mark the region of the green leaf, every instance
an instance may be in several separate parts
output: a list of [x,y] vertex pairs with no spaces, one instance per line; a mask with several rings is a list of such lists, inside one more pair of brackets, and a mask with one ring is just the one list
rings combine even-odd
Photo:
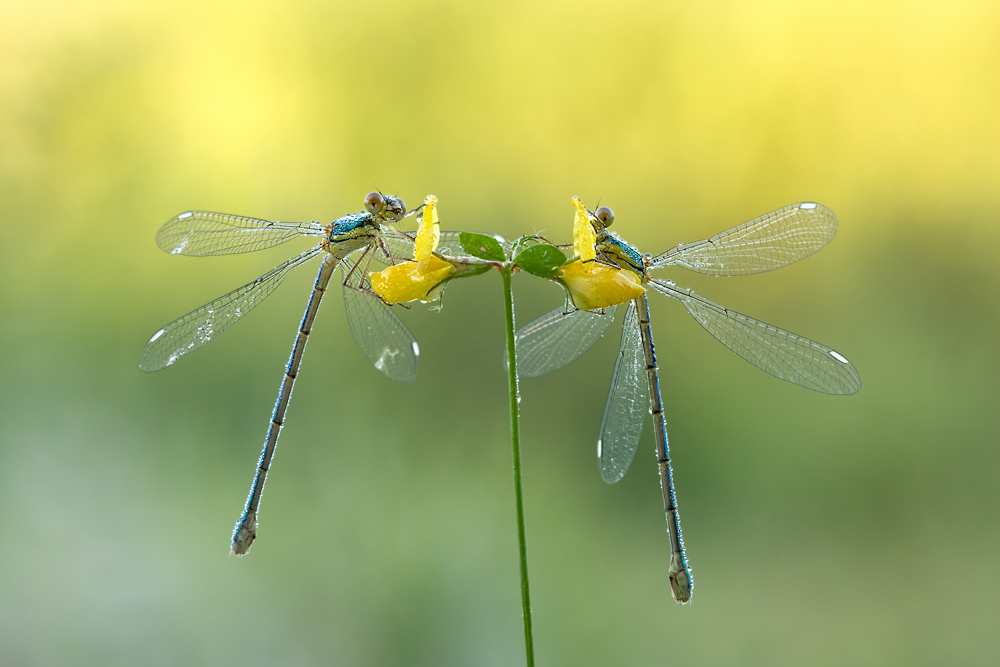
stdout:
[[465,232],[460,232],[460,242],[465,251],[477,258],[489,261],[502,262],[506,261],[506,255],[501,245],[494,237],[482,234]]
[[513,262],[522,269],[534,275],[545,278],[551,278],[556,272],[567,260],[565,254],[553,245],[545,244],[539,244],[530,247],[521,252],[514,258]]

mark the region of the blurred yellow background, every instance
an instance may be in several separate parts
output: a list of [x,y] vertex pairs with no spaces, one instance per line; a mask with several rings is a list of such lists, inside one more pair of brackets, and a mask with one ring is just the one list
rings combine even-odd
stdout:
[[[618,341],[616,332],[566,370],[521,384],[525,497],[537,658],[540,665],[991,665],[999,656],[1000,349],[998,344],[1000,155],[1000,6],[995,2],[719,2],[325,3],[6,0],[0,7],[0,480],[0,663],[7,665],[513,665],[524,661],[502,351],[502,293],[497,275],[454,284],[441,312],[400,311],[423,348],[417,383],[394,385],[370,366],[353,342],[335,292],[321,309],[263,501],[260,538],[247,559],[227,557],[229,534],[241,508],[314,269],[302,269],[241,325],[204,350],[155,375],[138,371],[137,354],[158,326],[248,281],[309,244],[217,260],[170,257],[153,243],[158,226],[192,207],[281,220],[331,220],[355,210],[375,185],[414,204],[437,194],[443,228],[569,238],[573,195],[615,208],[616,229],[648,253],[704,237],[794,201],[819,200],[840,215],[840,235],[814,258],[774,273],[729,280],[669,271],[664,275],[732,308],[830,345],[853,360],[866,384],[852,398],[819,395],[771,378],[729,353],[667,298],[652,303],[681,512],[696,583],[694,604],[675,607],[666,578],[668,551],[649,422],[630,474],[611,488],[597,474],[594,447]],[[519,275],[514,284],[519,323],[526,323],[562,299],[556,286]]]

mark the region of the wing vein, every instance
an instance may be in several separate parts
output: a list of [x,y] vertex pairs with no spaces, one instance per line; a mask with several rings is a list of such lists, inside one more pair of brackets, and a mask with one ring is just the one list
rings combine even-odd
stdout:
[[288,260],[255,280],[216,299],[166,325],[153,335],[140,354],[139,367],[145,371],[156,371],[170,365],[183,356],[205,345],[247,314],[275,290],[291,270],[307,262],[323,252],[318,245],[295,258]]
[[723,344],[743,359],[774,376],[819,392],[831,394],[853,394],[861,388],[860,376],[854,366],[844,357],[827,346],[723,307],[689,290],[682,290],[659,279],[653,279],[649,284],[656,290],[681,302],[698,323]]
[[836,234],[838,222],[834,213],[823,205],[812,203],[801,203],[787,206],[739,225],[707,239],[688,244],[682,243],[652,259],[650,268],[655,269],[676,265],[701,273],[717,276],[745,275],[773,270],[796,262],[816,252],[828,243]]

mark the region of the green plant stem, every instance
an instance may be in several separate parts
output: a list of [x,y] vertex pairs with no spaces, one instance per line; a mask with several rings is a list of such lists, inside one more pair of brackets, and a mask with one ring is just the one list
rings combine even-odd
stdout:
[[524,520],[519,437],[519,395],[516,363],[514,317],[511,278],[512,272],[508,267],[500,271],[502,275],[505,295],[505,315],[509,389],[510,423],[515,496],[519,545],[521,590],[527,667],[533,667],[534,663],[530,600]]

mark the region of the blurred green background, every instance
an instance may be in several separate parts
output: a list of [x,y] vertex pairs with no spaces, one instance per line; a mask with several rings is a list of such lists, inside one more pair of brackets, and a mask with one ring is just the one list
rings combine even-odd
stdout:
[[[0,662],[4,665],[515,665],[524,661],[502,354],[502,293],[498,275],[454,284],[440,314],[418,306],[401,315],[422,344],[422,367],[415,385],[394,385],[371,367],[353,342],[335,292],[321,310],[268,484],[259,540],[245,560],[226,555],[315,269],[302,269],[242,324],[207,348],[154,375],[138,371],[137,354],[155,329],[308,247],[308,241],[253,255],[211,259],[174,258],[156,249],[153,233],[169,217],[192,208],[287,220],[332,219],[356,209],[374,185],[413,204],[437,194],[443,226],[517,235],[538,230],[569,239],[573,196],[615,208],[617,230],[649,253],[704,237],[791,202],[819,200],[840,215],[841,233],[821,254],[779,272],[730,280],[669,272],[665,275],[730,307],[830,345],[853,360],[866,384],[852,398],[817,395],[763,374],[719,345],[675,303],[656,297],[653,309],[681,511],[697,587],[693,605],[675,607],[666,578],[668,551],[649,422],[632,472],[611,488],[597,474],[594,447],[618,341],[617,332],[558,374],[522,382],[524,480],[537,657],[539,665],[993,665],[1000,655],[999,488],[998,205],[1000,201],[1000,7],[994,2],[418,3],[5,1],[0,6],[0,497]],[[514,284],[519,322],[526,323],[562,299],[556,286],[519,275]]]

